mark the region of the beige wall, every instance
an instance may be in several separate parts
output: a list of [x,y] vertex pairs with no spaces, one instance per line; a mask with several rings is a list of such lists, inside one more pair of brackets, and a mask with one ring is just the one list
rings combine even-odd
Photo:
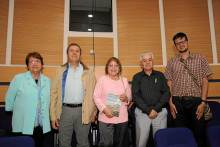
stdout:
[[[211,35],[208,5],[208,0],[193,0],[178,1],[162,0],[163,4],[163,9],[159,9],[159,1],[155,0],[139,0],[135,1],[131,0],[112,0],[116,2],[117,10],[117,19],[113,20],[116,21],[117,32],[114,32],[115,35],[104,37],[95,36],[93,41],[93,37],[78,35],[68,36],[67,44],[74,42],[80,44],[83,50],[82,61],[93,69],[94,59],[90,52],[93,46],[94,41],[95,53],[95,71],[97,78],[104,73],[104,67],[108,58],[114,55],[116,51],[123,66],[122,76],[126,76],[130,82],[134,74],[142,70],[139,66],[139,57],[142,52],[147,51],[153,52],[155,59],[155,69],[163,72],[165,69],[164,57],[167,61],[178,54],[173,45],[172,38],[176,33],[181,31],[187,33],[190,43],[190,52],[203,54],[207,59],[215,73],[209,79],[220,79],[220,29],[220,4],[219,0],[212,0],[215,34],[216,38],[217,63],[214,63],[212,39]],[[19,73],[26,72],[25,62],[24,61],[25,57],[28,52],[37,51],[44,57],[45,67],[43,73],[48,77],[52,78],[55,71],[58,66],[63,64],[63,58],[65,55],[64,42],[64,36],[65,0],[53,0],[53,3],[49,0],[14,0],[14,7],[13,24],[11,48],[11,57],[10,64],[6,64],[7,44],[8,15],[9,9],[9,0],[0,0],[0,78],[0,82],[10,82],[13,77]],[[220,92],[218,89],[220,82],[210,82],[209,97],[220,97]],[[0,102],[4,102],[4,96],[8,86],[0,86]],[[164,28],[161,25],[161,17],[164,17]],[[162,45],[162,40],[163,34],[165,37],[165,46]],[[163,16],[161,16],[160,10],[163,10]],[[161,29],[164,29],[164,35],[162,32]],[[164,54],[163,49],[166,49]]]

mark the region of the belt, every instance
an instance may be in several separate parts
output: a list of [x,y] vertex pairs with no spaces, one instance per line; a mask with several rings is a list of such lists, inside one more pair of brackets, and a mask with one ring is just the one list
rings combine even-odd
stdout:
[[200,97],[186,96],[180,96],[182,97],[176,96],[171,97],[173,98],[177,98],[183,100],[187,100],[198,99],[202,99]]
[[81,107],[83,105],[81,104],[69,104],[63,103],[63,106],[74,108],[75,107]]

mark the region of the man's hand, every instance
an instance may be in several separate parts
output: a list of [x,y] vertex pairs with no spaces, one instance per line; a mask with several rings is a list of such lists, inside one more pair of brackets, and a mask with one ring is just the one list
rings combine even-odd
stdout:
[[59,125],[58,120],[54,120],[50,123],[52,123],[52,128],[56,130],[58,130]]
[[178,113],[176,108],[174,104],[171,102],[169,103],[170,109],[170,111],[173,118],[174,120],[176,117],[177,112]]
[[106,107],[103,111],[104,114],[109,118],[110,118],[114,117],[113,113],[110,109]]
[[95,121],[96,116],[93,116],[91,122],[92,123],[96,122]]
[[153,119],[157,117],[158,115],[158,113],[154,110],[153,109],[149,115],[149,118]]
[[202,117],[204,110],[206,104],[203,102],[198,106],[196,113],[197,114],[197,118],[198,120]]

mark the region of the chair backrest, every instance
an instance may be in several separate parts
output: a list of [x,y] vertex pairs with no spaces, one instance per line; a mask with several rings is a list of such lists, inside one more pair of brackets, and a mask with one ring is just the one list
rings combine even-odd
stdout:
[[155,134],[154,142],[156,147],[166,147],[170,146],[187,147],[197,147],[197,144],[193,135],[192,131],[190,129],[186,128],[178,127],[180,128],[170,128],[162,129],[158,130]]
[[216,101],[208,101],[208,103],[212,112],[212,120],[220,120],[220,103]]
[[209,143],[211,147],[219,147],[220,145],[220,126],[211,126],[213,127],[208,127],[207,130],[207,134]]
[[11,132],[12,131],[12,127],[11,123],[12,119],[12,112],[7,112],[5,111],[5,107],[0,107],[0,130],[3,130]]
[[207,122],[206,124],[207,128],[213,126],[219,126],[220,124],[220,103],[216,101],[208,101],[208,103],[210,107],[212,114],[212,119]]
[[0,140],[0,146],[3,147],[34,147],[35,145],[34,139],[32,137],[26,136],[18,136],[14,137],[1,137]]

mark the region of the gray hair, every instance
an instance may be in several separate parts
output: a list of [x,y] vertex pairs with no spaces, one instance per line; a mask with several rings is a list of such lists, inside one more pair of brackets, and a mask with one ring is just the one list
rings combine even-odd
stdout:
[[154,60],[154,56],[152,52],[148,51],[144,52],[140,55],[140,60],[141,62],[143,57],[146,53],[147,54],[151,55],[152,59],[153,60]]

